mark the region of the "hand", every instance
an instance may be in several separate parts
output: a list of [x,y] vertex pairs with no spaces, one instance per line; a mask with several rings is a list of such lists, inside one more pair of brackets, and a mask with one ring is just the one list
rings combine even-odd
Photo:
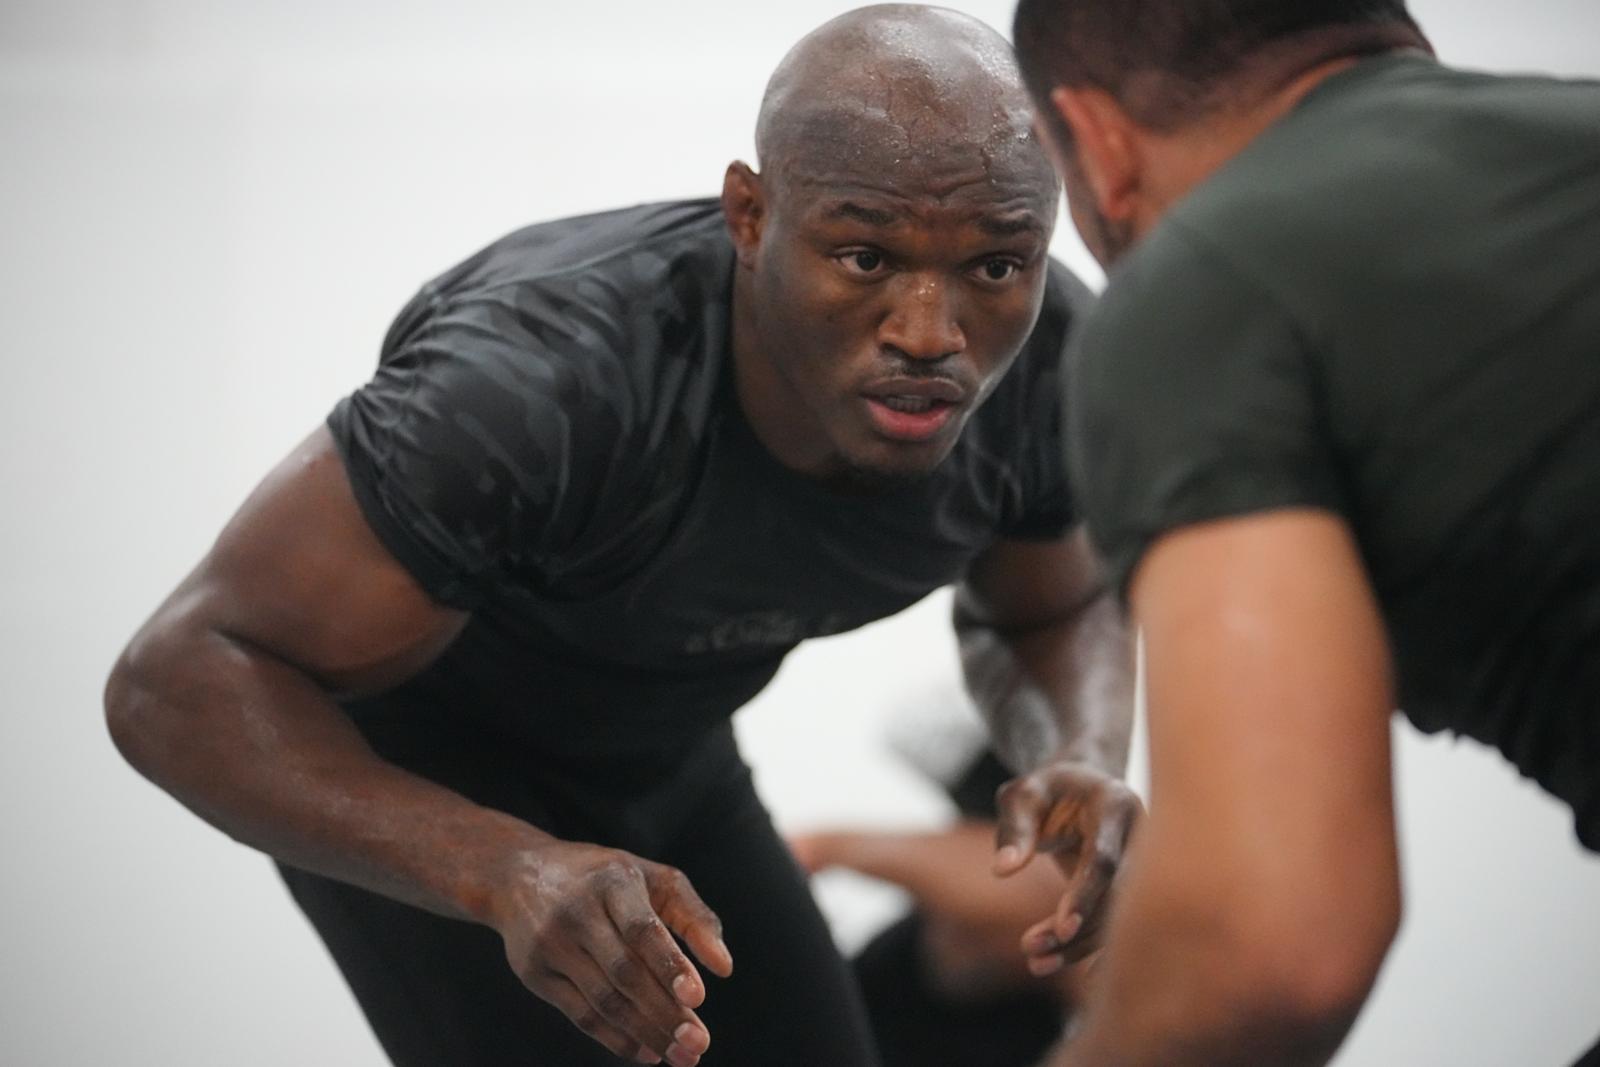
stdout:
[[1027,929],[1021,944],[1031,972],[1040,977],[1048,976],[1096,951],[1100,944],[1112,885],[1130,837],[1144,810],[1141,801],[1125,784],[1085,764],[1064,761],[1050,764],[1007,783],[999,792],[995,873],[1005,878],[1023,868],[1039,851],[1051,854],[1068,880],[1056,913]]
[[707,991],[699,974],[672,936],[676,934],[708,969],[725,978],[732,972],[732,958],[721,937],[721,922],[678,870],[618,850],[550,839],[518,854],[514,869],[506,874],[491,910],[493,926],[502,934],[511,967],[531,991],[563,1012],[578,1027],[616,1055],[641,1063],[693,1067],[710,1044],[710,1033],[693,1010],[703,1003]]
[[843,835],[835,833],[814,832],[792,835],[787,838],[788,847],[803,870],[809,875],[815,875],[830,867],[838,865],[839,841]]

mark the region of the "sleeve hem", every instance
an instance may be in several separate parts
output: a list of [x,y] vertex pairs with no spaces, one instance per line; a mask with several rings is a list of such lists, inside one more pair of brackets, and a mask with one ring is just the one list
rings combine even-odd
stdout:
[[348,438],[348,397],[328,416],[326,423],[345,469],[348,480],[363,516],[376,537],[433,600],[444,606],[461,610],[472,610],[482,603],[482,596],[449,565],[435,556],[411,534],[403,518],[397,515],[379,487],[381,474],[370,456],[352,446]]
[[[1325,511],[1343,518],[1344,514],[1331,493],[1317,493],[1299,488],[1281,493],[1253,495],[1248,501],[1213,498],[1176,511],[1171,519],[1157,526],[1124,532],[1118,539],[1120,548],[1105,558],[1120,601],[1127,606],[1133,578],[1152,546],[1164,536],[1178,530],[1208,522],[1301,508]],[[1098,546],[1105,543],[1097,535],[1094,539]]]

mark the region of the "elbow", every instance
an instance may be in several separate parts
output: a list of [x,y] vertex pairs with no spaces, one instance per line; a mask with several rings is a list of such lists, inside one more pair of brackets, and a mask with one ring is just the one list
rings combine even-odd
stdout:
[[1351,1027],[1374,986],[1401,922],[1400,893],[1379,889],[1352,907],[1348,902],[1335,913],[1316,914],[1316,909],[1282,917],[1283,922],[1251,921],[1235,937],[1233,999],[1243,1018],[1253,1019],[1258,1033],[1269,1044],[1304,1050],[1306,1056],[1331,1055]]
[[162,698],[163,678],[169,673],[161,666],[171,658],[166,648],[169,639],[160,634],[140,633],[122,653],[110,672],[103,693],[103,706],[105,723],[113,745],[127,762],[146,777],[158,778],[163,754],[171,750],[175,727],[171,702]]
[[140,678],[140,667],[131,645],[119,657],[108,678],[103,691],[103,707],[106,726],[114,746],[127,762],[140,770],[148,738],[150,716],[141,709],[148,702],[140,698],[145,689]]

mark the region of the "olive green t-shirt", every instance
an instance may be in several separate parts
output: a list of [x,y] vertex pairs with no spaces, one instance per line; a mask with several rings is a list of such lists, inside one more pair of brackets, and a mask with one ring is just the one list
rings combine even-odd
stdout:
[[1452,729],[1490,743],[1575,810],[1580,840],[1600,851],[1600,83],[1466,73],[1410,52],[1365,60],[1332,77],[1176,207],[1113,274],[1105,296],[1076,339],[1069,453],[1082,508],[1123,589],[1155,537],[1188,523],[1291,506],[1328,508],[1353,528],[1385,616],[1406,713],[1424,730]]

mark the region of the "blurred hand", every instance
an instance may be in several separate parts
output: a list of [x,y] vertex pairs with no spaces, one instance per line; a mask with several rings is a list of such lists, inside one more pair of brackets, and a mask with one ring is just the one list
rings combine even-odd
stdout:
[[847,832],[813,832],[792,835],[787,838],[787,844],[799,864],[808,875],[814,875],[831,867],[845,865],[841,855],[847,851],[847,843],[863,835]]
[[732,958],[721,937],[721,923],[680,871],[621,851],[552,839],[519,853],[500,878],[491,911],[494,926],[503,937],[509,964],[531,991],[559,1009],[578,1027],[616,1055],[641,1063],[693,1067],[710,1044],[710,1034],[693,1010],[704,1002],[706,990],[700,975],[674,939],[675,933],[705,966],[723,978],[732,973]]
[[1051,855],[1068,881],[1055,913],[1032,926],[1023,934],[1022,947],[1031,972],[1041,977],[1049,976],[1099,949],[1111,891],[1131,834],[1144,810],[1140,799],[1122,782],[1084,763],[1056,762],[1008,782],[999,792],[994,872],[1004,878],[1020,870],[1040,852]]

